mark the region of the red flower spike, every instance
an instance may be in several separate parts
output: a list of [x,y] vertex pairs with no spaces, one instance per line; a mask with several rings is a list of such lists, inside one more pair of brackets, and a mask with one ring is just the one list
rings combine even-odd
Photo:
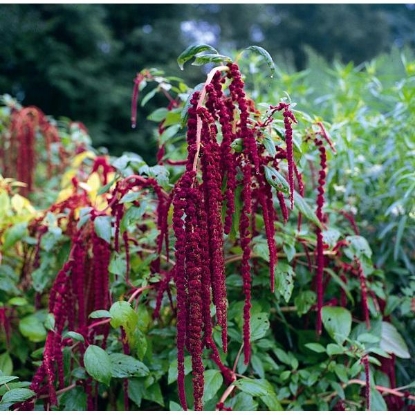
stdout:
[[360,261],[357,257],[353,257],[357,267],[357,272],[359,280],[361,292],[362,302],[362,310],[363,308],[364,319],[366,323],[366,327],[370,330],[370,319],[368,303],[368,291],[366,281],[366,277],[363,270],[362,265]]
[[243,207],[241,214],[239,229],[240,233],[240,242],[243,253],[241,265],[241,274],[243,282],[243,290],[245,297],[245,301],[243,313],[244,322],[243,325],[243,337],[244,363],[248,365],[251,353],[250,340],[250,320],[251,298],[251,271],[249,261],[251,254],[250,244],[252,236],[249,229],[249,224],[250,220],[252,199],[251,198],[251,165],[247,162],[243,168],[243,187],[241,195],[243,203]]
[[184,380],[185,376],[184,369],[184,350],[186,341],[188,308],[187,310],[187,295],[188,285],[185,266],[186,258],[186,235],[183,218],[187,204],[186,201],[188,192],[192,185],[195,175],[194,171],[187,171],[176,184],[173,202],[173,229],[176,237],[175,252],[176,265],[174,278],[177,289],[177,338],[178,360],[178,387],[180,403],[185,411],[187,408]]
[[193,385],[194,409],[199,411],[203,410],[204,371],[204,367],[202,359],[202,353],[203,345],[202,340],[203,318],[202,281],[201,270],[202,272],[201,261],[202,263],[200,248],[201,244],[198,224],[197,221],[197,206],[198,192],[193,188],[189,190],[187,199],[186,216],[186,221],[185,225],[186,231],[186,271],[188,283],[188,318],[187,337],[188,349],[191,355],[193,375],[192,379]]
[[291,209],[293,209],[294,201],[294,169],[293,144],[293,136],[292,123],[297,123],[295,116],[289,108],[290,105],[286,103],[280,103],[278,106],[270,108],[280,111],[283,110],[285,132],[286,152],[286,156],[288,164],[288,173],[290,192],[290,201]]
[[[324,293],[323,286],[324,262],[324,249],[322,229],[317,226],[316,231],[317,242],[316,251],[317,270],[315,279],[316,283],[317,297],[317,319],[316,326],[318,335],[322,333],[322,318],[321,314],[323,305],[323,297]],[[324,223],[323,210],[325,189],[324,188],[326,176],[327,160],[325,147],[320,139],[315,138],[315,144],[319,151],[320,155],[320,165],[318,185],[317,192],[318,192],[316,206],[316,215],[322,225]]]

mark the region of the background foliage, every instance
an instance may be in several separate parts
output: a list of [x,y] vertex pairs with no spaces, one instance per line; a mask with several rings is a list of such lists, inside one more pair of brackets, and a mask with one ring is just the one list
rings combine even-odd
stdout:
[[[4,4],[0,6],[0,35],[3,43],[0,52],[0,93],[11,93],[26,106],[36,105],[49,115],[82,120],[90,132],[95,146],[104,146],[115,156],[126,150],[136,151],[149,161],[154,162],[154,143],[151,124],[143,121],[140,126],[140,134],[130,129],[129,106],[132,79],[139,68],[156,66],[169,74],[182,76],[190,86],[202,82],[204,76],[199,69],[188,70],[182,75],[174,62],[176,57],[191,42],[204,42],[220,48],[225,53],[252,43],[266,48],[278,63],[294,71],[307,67],[307,47],[329,61],[337,57],[345,63],[352,61],[357,65],[395,47],[414,46],[414,8],[401,4],[355,5],[242,5],[220,4],[196,5],[160,5],[142,4],[116,5],[106,4],[82,5],[58,4],[54,5]],[[158,104],[153,104],[143,110],[147,116]]]

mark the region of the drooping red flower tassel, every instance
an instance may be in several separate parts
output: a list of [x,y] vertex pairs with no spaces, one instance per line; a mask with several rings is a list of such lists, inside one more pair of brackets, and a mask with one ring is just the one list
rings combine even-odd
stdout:
[[250,336],[250,320],[251,298],[251,268],[249,262],[251,254],[251,248],[250,246],[251,238],[249,226],[250,222],[251,206],[251,165],[247,162],[243,168],[243,187],[241,195],[243,206],[241,213],[239,229],[240,235],[240,242],[243,253],[241,265],[241,274],[243,282],[243,290],[245,298],[243,313],[244,320],[243,327],[243,341],[244,359],[245,365],[249,362],[251,353]]

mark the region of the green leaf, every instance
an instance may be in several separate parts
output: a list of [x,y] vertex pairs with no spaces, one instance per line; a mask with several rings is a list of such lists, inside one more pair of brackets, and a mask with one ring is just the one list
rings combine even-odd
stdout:
[[[0,376],[0,385],[3,385],[17,379],[19,378],[16,376]],[[0,370],[4,373],[2,369]]]
[[28,303],[26,299],[27,298],[19,297],[14,297],[10,299],[9,299],[7,303],[10,305],[17,306],[23,306],[27,304]]
[[271,384],[267,380],[263,379],[254,379],[244,378],[233,382],[236,387],[242,391],[247,393],[252,396],[261,397],[259,396],[264,396],[275,393]]
[[141,377],[146,376],[150,373],[148,367],[141,362],[134,358],[130,356],[119,353],[114,353],[109,355],[111,363],[111,373],[112,377],[117,378]]
[[106,310],[95,310],[97,311],[93,311],[89,316],[89,318],[111,318],[112,316],[110,312]]
[[111,217],[109,216],[99,216],[95,218],[94,223],[94,228],[97,235],[108,243],[112,242],[111,241]]
[[[97,195],[102,195],[106,193],[112,186],[115,182],[116,181],[116,177],[115,176],[112,180],[105,185],[99,188]],[[91,208],[86,208],[89,209]]]
[[329,343],[326,348],[327,352],[328,355],[331,356],[345,353],[345,351],[343,347],[337,344]]
[[22,223],[18,223],[7,229],[4,233],[4,242],[2,246],[2,251],[4,252],[13,246],[25,236],[28,234],[27,227],[27,223],[23,222]]
[[387,405],[382,395],[377,389],[373,388],[371,388],[370,393],[370,411],[388,411]]
[[142,195],[142,192],[129,192],[123,196],[120,200],[120,203],[124,203],[131,202],[138,200]]
[[230,57],[218,54],[205,54],[201,55],[196,55],[195,58],[194,62],[192,62],[192,65],[197,66],[201,66],[210,63],[224,63],[232,62],[232,60]]
[[135,350],[136,355],[139,359],[143,359],[146,353],[148,346],[147,339],[144,333],[137,327],[136,327],[131,337],[131,339],[129,339],[130,347]]
[[290,299],[293,291],[294,285],[294,270],[290,265],[283,261],[279,261],[276,268],[275,279],[276,277],[275,285],[276,289],[283,297],[287,303]]
[[304,346],[313,351],[317,353],[324,353],[326,352],[326,348],[322,345],[318,343],[308,343],[304,345]]
[[315,303],[316,301],[316,293],[312,291],[306,290],[308,291],[302,291],[294,300],[294,304],[297,310],[297,315],[300,316],[306,314]]
[[271,157],[275,157],[275,156],[277,153],[276,149],[275,144],[271,137],[268,133],[265,132],[263,136],[263,142],[262,142],[266,150],[267,150]]
[[258,404],[254,400],[252,396],[246,393],[242,392],[240,392],[234,397],[229,401],[229,405],[232,409],[234,411],[256,411],[257,409]]
[[263,48],[262,47],[253,45],[245,49],[246,50],[254,52],[262,56],[269,67],[271,72],[271,76],[272,78],[275,74],[276,69],[275,66],[274,62],[271,56],[268,51],[267,51]]
[[260,398],[270,411],[282,411],[284,410],[279,401],[275,393],[276,392],[263,396],[260,396]]
[[112,367],[111,360],[107,352],[101,348],[94,345],[89,345],[84,355],[84,360],[85,368],[88,374],[93,377],[97,381],[109,386],[112,375]]
[[405,358],[407,359],[411,357],[407,346],[404,339],[393,325],[388,322],[383,321],[382,324],[380,348],[389,353],[392,353],[401,358]]
[[166,117],[169,111],[165,108],[159,108],[151,113],[147,118],[148,120],[156,122],[160,122],[164,120]]
[[68,331],[63,337],[64,338],[70,338],[76,341],[85,342],[84,336],[76,332],[72,331]]
[[309,205],[307,203],[305,200],[298,192],[294,191],[294,201],[295,205],[305,217],[311,221],[320,228],[322,228],[322,226],[316,215]]
[[60,404],[64,405],[63,411],[86,411],[87,403],[87,396],[82,387],[78,387],[75,388],[64,393],[60,399]]
[[159,88],[158,86],[146,94],[143,98],[141,102],[141,106],[144,107],[148,101],[154,97],[159,90]]
[[159,383],[155,383],[150,386],[144,389],[143,398],[156,403],[163,407],[164,407],[164,401],[163,397]]
[[[177,381],[178,375],[178,364],[177,359],[174,359],[170,364],[168,372],[168,384],[170,384],[176,381]],[[185,375],[189,374],[192,370],[192,367],[191,356],[185,356],[184,363],[184,367]]]
[[35,392],[29,389],[22,388],[18,388],[9,391],[4,394],[1,401],[2,404],[9,403],[11,404],[19,402],[23,402],[29,399],[34,396],[35,396]]
[[179,130],[180,130],[181,126],[177,124],[169,127],[163,131],[163,132],[160,137],[159,140],[160,145],[164,144],[176,135]]
[[259,339],[265,336],[266,333],[270,326],[270,324],[267,313],[257,313],[259,314],[254,314],[252,315],[250,320],[251,334],[251,341],[254,341]]
[[273,167],[268,166],[264,166],[265,177],[268,183],[277,190],[282,192],[286,194],[289,194],[289,185],[287,181],[283,175]]
[[349,259],[354,259],[355,255],[358,259],[371,258],[372,254],[372,251],[367,241],[364,237],[357,235],[346,236],[346,241],[349,241],[349,246],[343,250]]
[[0,370],[2,374],[8,376],[12,374],[13,372],[13,362],[8,352],[5,352],[0,355]]
[[144,379],[139,379],[133,378],[128,381],[128,395],[131,400],[139,407],[141,406],[142,399],[143,397],[143,393],[145,388],[144,383]]
[[341,345],[346,339],[349,335],[351,330],[352,318],[350,311],[344,308],[340,307],[326,306],[322,308],[322,318],[323,324],[329,335],[337,343]]
[[33,315],[31,315],[22,319],[19,323],[19,329],[22,335],[26,337],[33,342],[40,342],[45,340],[47,333],[45,328],[41,321]]
[[337,229],[327,229],[329,230],[325,230],[322,232],[323,240],[329,247],[330,249],[334,247],[336,244],[341,234]]
[[199,45],[192,45],[187,48],[181,53],[177,59],[178,64],[181,70],[185,69],[184,68],[184,64],[188,61],[190,60],[198,54],[205,51],[212,52],[216,54],[219,53],[212,46],[205,44],[201,44]]
[[110,313],[112,318],[110,323],[113,328],[117,328],[121,326],[125,329],[128,335],[132,334],[138,321],[138,316],[131,306],[131,304],[125,301],[118,301],[113,304],[110,309]]
[[204,392],[203,401],[206,402],[212,399],[216,394],[222,385],[223,383],[223,378],[220,371],[215,369],[209,369],[204,372],[204,377],[205,385]]

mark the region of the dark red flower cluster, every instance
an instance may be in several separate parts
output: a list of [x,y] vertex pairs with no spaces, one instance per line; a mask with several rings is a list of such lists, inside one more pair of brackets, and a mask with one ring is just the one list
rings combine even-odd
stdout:
[[[58,131],[54,125],[50,123],[41,110],[36,107],[31,106],[18,110],[12,107],[11,121],[8,133],[2,136],[0,152],[0,162],[2,166],[3,176],[8,177],[12,177],[28,185],[20,190],[21,194],[27,197],[34,189],[34,182],[36,166],[40,155],[37,150],[36,137],[38,133],[42,136],[44,148],[46,154],[47,172],[50,179],[54,173],[54,169],[62,172],[63,163],[61,158],[60,163],[52,163],[51,145],[54,143],[60,144],[60,139]],[[63,146],[59,146],[60,151]]]
[[[210,316],[210,304],[215,305],[216,323],[221,329],[223,351],[227,351],[227,299],[225,278],[224,237],[231,232],[236,206],[235,202],[236,188],[240,186],[240,218],[233,231],[239,232],[239,242],[242,249],[241,274],[245,299],[243,334],[245,363],[249,362],[250,354],[251,264],[251,245],[255,227],[255,216],[261,208],[270,254],[270,286],[274,290],[275,270],[277,262],[277,249],[275,241],[275,223],[276,215],[272,188],[265,175],[265,165],[277,163],[277,158],[286,158],[287,151],[292,157],[292,132],[291,123],[297,121],[286,103],[274,108],[273,112],[284,110],[288,151],[279,148],[275,157],[265,155],[265,148],[258,139],[262,134],[261,130],[273,122],[262,123],[252,120],[258,116],[253,103],[245,94],[242,76],[236,63],[211,72],[202,90],[193,94],[188,112],[187,133],[188,154],[185,172],[174,188],[173,207],[173,226],[176,238],[175,249],[176,260],[175,271],[175,280],[177,291],[177,314],[178,380],[180,403],[187,409],[184,390],[184,359],[186,347],[192,357],[195,405],[195,409],[201,409],[201,397],[203,393],[203,365],[201,359],[203,346],[212,350],[211,356],[221,370],[227,381],[232,381],[234,375],[222,363],[212,336],[213,323]],[[300,177],[292,159],[288,162],[291,179],[291,194],[293,190],[294,173]],[[284,220],[288,220],[288,210],[282,193],[277,195],[282,209]],[[236,149],[237,139],[241,141],[242,149]],[[192,290],[198,286],[199,294]]]

